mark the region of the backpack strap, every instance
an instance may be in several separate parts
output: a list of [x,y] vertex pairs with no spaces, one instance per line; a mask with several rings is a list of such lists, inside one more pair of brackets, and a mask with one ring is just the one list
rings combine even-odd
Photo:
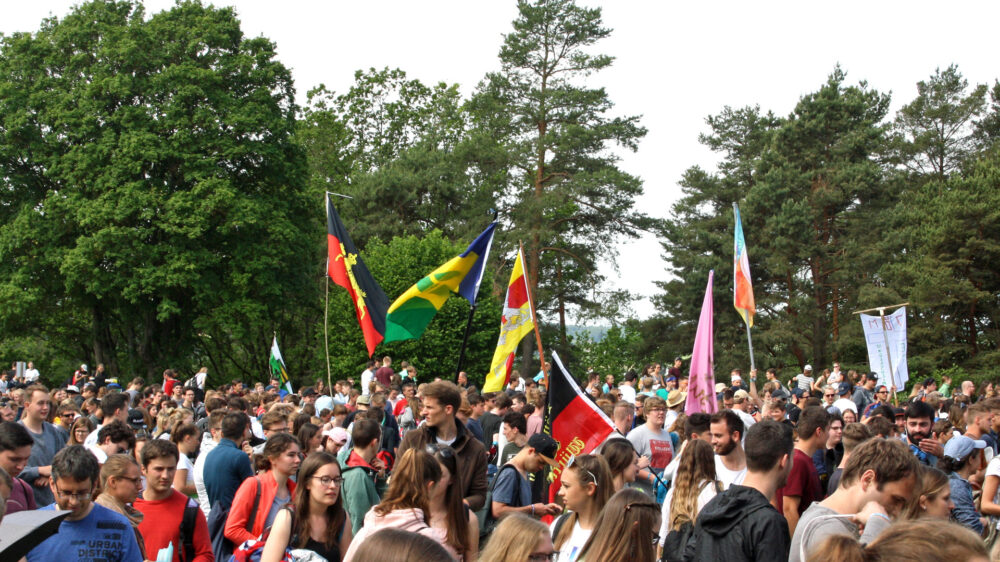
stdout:
[[255,522],[260,503],[262,490],[261,483],[259,477],[254,477],[256,485],[256,490],[251,512],[246,524],[246,530],[251,533]]
[[179,535],[180,551],[181,561],[188,562],[194,560],[195,555],[194,540],[196,517],[200,507],[190,499],[186,498]]
[[556,540],[559,535],[560,531],[565,524],[569,517],[569,513],[564,513],[556,519],[555,523],[551,537],[552,537],[553,541]]

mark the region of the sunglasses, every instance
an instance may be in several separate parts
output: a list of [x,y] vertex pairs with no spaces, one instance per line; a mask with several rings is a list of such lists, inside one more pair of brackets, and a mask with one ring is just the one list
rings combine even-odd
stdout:
[[[580,466],[576,466],[579,470],[585,472],[589,475],[590,479],[590,483],[593,483],[597,487],[598,485],[596,480],[596,476],[590,471]],[[566,468],[573,466],[576,459],[576,455],[571,455],[566,465]]]

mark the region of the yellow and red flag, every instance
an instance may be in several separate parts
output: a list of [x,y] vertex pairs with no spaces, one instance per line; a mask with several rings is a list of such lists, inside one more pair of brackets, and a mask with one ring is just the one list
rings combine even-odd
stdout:
[[756,311],[750,274],[748,256],[738,207],[734,202],[735,226],[734,263],[734,306],[749,328],[753,326],[753,317]]
[[518,345],[522,338],[534,330],[534,325],[527,281],[525,273],[523,254],[519,249],[510,279],[504,305],[499,340],[482,392],[495,392],[503,390],[507,383],[511,372]]

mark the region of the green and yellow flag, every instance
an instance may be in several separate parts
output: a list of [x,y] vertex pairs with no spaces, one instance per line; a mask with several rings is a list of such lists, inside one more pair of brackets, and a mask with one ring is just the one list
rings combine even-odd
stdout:
[[458,293],[474,305],[497,223],[493,222],[472,243],[463,253],[447,262],[416,283],[393,302],[387,312],[384,342],[396,341],[420,338],[426,327],[448,298],[453,291]]
[[269,363],[271,374],[277,378],[281,386],[289,393],[294,393],[288,375],[283,359],[278,346],[276,336],[274,336],[272,347],[270,352]]

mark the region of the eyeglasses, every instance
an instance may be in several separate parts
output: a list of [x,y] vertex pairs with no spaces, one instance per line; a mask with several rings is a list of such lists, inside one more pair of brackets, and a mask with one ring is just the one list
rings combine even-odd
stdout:
[[559,551],[555,551],[550,553],[534,553],[528,556],[528,560],[531,562],[549,562],[547,561],[555,562],[559,559]]
[[663,413],[666,411],[665,408],[655,408],[651,409],[646,409],[647,413]]
[[90,500],[93,493],[93,489],[79,492],[66,492],[56,488],[56,491],[59,496],[65,499],[73,499],[82,502]]
[[824,397],[833,397],[837,395],[830,393],[832,394],[824,394]]
[[141,486],[141,477],[137,477],[133,478],[125,476],[115,476],[115,478],[128,481],[137,486]]
[[343,486],[344,478],[339,476],[337,477],[322,476],[322,477],[313,476],[313,478],[320,481],[321,485],[328,487],[332,484],[338,487]]

